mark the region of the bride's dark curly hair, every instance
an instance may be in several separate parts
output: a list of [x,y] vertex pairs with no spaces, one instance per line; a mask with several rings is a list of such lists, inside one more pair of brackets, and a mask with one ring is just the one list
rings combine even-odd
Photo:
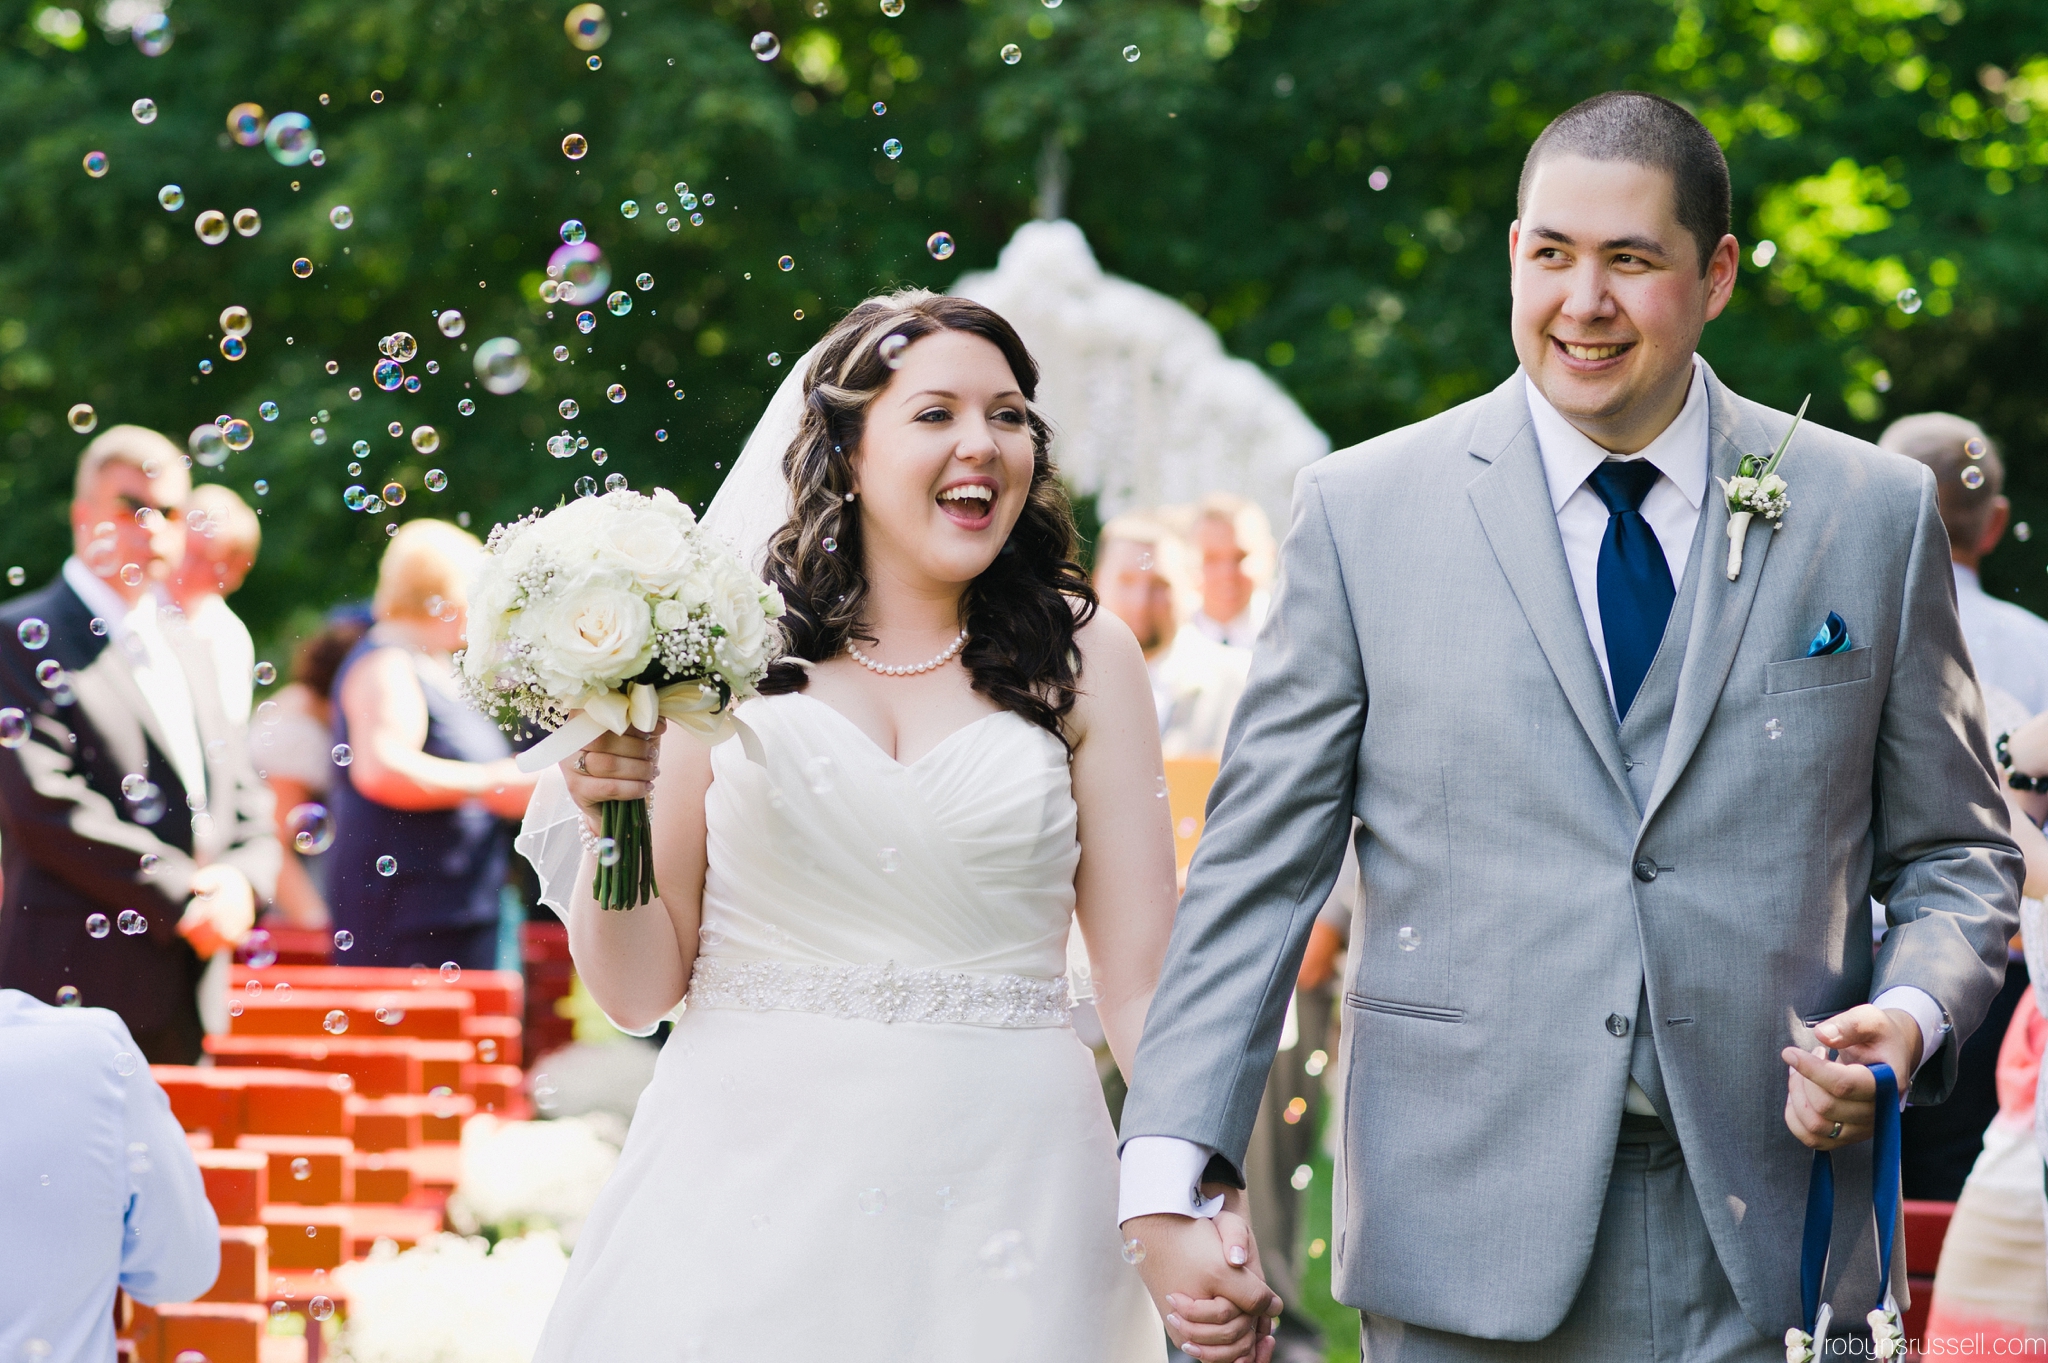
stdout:
[[[854,462],[868,410],[893,376],[888,356],[932,332],[957,331],[981,337],[1001,350],[1027,403],[1035,397],[1039,368],[1011,325],[997,313],[967,299],[909,290],[867,300],[850,311],[828,335],[804,381],[805,408],[799,433],[784,456],[783,471],[792,496],[792,517],[770,540],[764,575],[781,593],[788,611],[782,621],[792,655],[816,662],[836,657],[852,640],[875,642],[863,615],[869,589],[864,570],[859,505],[846,496],[854,487]],[[1096,595],[1075,558],[1077,537],[1068,498],[1048,455],[1052,431],[1042,416],[1026,407],[1034,453],[1032,478],[1022,513],[999,555],[967,588],[962,607],[970,638],[960,657],[977,691],[1066,741],[1062,723],[1076,700],[1079,659],[1074,634],[1096,611]],[[803,690],[808,677],[802,667],[787,662],[771,668],[760,689],[767,695]]]

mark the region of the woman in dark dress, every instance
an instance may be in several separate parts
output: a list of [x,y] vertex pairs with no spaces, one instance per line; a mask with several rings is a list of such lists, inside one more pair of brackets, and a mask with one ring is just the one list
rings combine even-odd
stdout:
[[446,522],[423,520],[402,525],[383,556],[373,608],[376,624],[346,657],[335,677],[334,743],[348,746],[346,780],[337,783],[330,802],[336,836],[326,859],[334,927],[354,934],[346,964],[400,966],[454,963],[468,970],[495,966],[499,900],[510,849],[510,820],[523,815],[535,778],[517,771],[504,733],[459,698],[450,656],[461,647],[466,620],[466,580],[481,551],[476,538]]

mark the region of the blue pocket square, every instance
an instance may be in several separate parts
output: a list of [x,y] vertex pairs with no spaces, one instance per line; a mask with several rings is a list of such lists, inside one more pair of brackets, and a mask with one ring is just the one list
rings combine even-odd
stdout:
[[1811,641],[1806,657],[1810,658],[1838,654],[1849,650],[1853,645],[1846,623],[1839,614],[1830,611],[1823,625]]

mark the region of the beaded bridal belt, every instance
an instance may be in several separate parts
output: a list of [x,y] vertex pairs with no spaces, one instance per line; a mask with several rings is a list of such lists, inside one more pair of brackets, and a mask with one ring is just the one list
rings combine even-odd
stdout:
[[772,961],[743,961],[713,956],[697,959],[687,998],[689,1007],[796,1011],[893,1023],[947,1023],[1006,1028],[1066,1027],[1070,1020],[1069,987],[1065,977],[1046,978],[898,968],[895,964],[831,966]]

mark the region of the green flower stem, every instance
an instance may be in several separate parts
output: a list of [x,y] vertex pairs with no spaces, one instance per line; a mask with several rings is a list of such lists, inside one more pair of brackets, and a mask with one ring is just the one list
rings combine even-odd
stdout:
[[651,824],[645,800],[607,802],[601,806],[601,836],[611,840],[617,855],[609,866],[599,860],[593,884],[593,897],[602,910],[629,910],[649,901],[656,893],[653,870]]

